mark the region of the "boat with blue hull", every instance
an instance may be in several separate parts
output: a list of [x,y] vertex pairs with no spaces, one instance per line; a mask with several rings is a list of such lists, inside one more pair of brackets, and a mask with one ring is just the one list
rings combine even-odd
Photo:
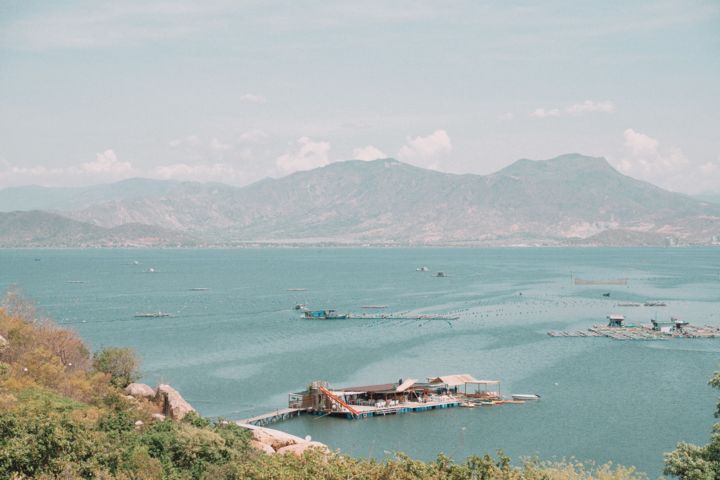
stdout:
[[318,320],[343,320],[349,318],[349,314],[346,313],[344,314],[339,313],[335,310],[308,310],[303,313],[305,319]]

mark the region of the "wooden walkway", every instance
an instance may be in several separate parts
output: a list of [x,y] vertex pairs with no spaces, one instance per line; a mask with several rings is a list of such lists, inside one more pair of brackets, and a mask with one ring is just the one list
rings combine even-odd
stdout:
[[307,408],[284,408],[271,412],[238,421],[236,423],[253,425],[262,426],[289,419],[307,412]]

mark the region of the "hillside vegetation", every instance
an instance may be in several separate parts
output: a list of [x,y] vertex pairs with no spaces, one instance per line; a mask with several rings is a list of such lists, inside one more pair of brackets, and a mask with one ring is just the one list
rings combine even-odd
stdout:
[[[352,458],[338,453],[328,455],[312,450],[299,457],[292,455],[268,455],[250,448],[250,432],[232,423],[188,414],[181,423],[170,420],[152,421],[157,408],[154,404],[125,396],[121,388],[137,377],[137,358],[131,350],[119,348],[108,349],[92,354],[77,334],[38,317],[36,310],[16,294],[8,294],[0,311],[0,478],[22,479],[27,478],[58,479],[91,478],[106,479],[383,479],[584,480],[588,479],[613,480],[641,478],[633,469],[608,465],[590,469],[575,463],[546,463],[534,460],[515,467],[501,452],[496,456],[473,456],[460,464],[441,454],[434,462],[417,461],[400,454],[382,461]],[[687,456],[683,452],[672,454],[670,472],[694,479],[715,477],[686,475],[680,466]],[[702,474],[711,473],[708,460],[702,460]]]

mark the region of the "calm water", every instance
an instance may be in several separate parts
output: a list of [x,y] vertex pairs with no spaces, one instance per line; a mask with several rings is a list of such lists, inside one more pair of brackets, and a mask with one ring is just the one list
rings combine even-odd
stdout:
[[[313,379],[324,379],[339,387],[455,373],[470,373],[479,378],[501,378],[503,393],[541,393],[541,402],[485,408],[448,410],[354,421],[304,416],[276,427],[313,438],[352,455],[382,457],[397,449],[430,460],[441,450],[457,459],[502,449],[512,456],[566,457],[631,464],[655,477],[662,469],[662,453],[672,449],[679,439],[700,443],[708,441],[716,395],[706,382],[719,364],[720,340],[681,340],[661,342],[623,342],[593,338],[549,338],[549,329],[581,329],[602,321],[609,312],[625,313],[631,322],[645,322],[656,313],[661,319],[673,315],[697,324],[720,325],[720,249],[291,249],[229,250],[0,250],[0,290],[16,284],[53,318],[78,330],[93,346],[128,345],[140,352],[146,383],[170,382],[204,415],[242,418],[286,405],[287,392],[301,390]],[[456,322],[359,320],[319,322],[302,321],[292,307],[297,303],[360,313],[362,304],[388,304],[389,310],[458,314]],[[570,274],[587,279],[628,277],[628,286],[597,287],[573,286]],[[667,300],[667,308],[616,308],[617,301]],[[172,311],[172,318],[132,318],[136,312]],[[431,273],[442,269],[449,277],[436,279]],[[430,273],[415,272],[418,265],[428,265]],[[188,291],[201,286],[209,291]]]

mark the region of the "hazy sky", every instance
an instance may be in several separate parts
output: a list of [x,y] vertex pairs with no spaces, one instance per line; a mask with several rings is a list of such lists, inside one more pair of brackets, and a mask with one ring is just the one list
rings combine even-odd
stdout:
[[351,158],[369,159],[390,156],[424,167],[459,173],[490,173],[520,158],[542,159],[569,152],[603,156],[625,173],[683,192],[720,191],[720,1],[502,1],[330,2],[308,1],[29,2],[0,0],[0,187],[25,184],[80,185],[137,176],[246,183]]

